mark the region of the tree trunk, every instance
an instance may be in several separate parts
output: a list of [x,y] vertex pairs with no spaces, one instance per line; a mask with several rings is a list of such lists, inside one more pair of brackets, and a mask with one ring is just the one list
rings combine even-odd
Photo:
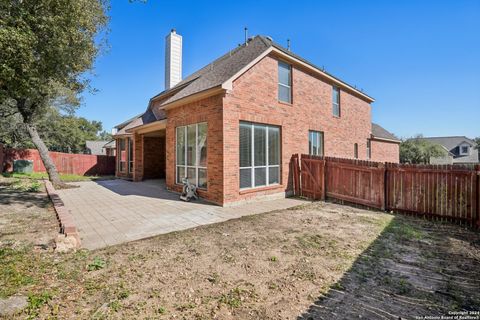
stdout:
[[65,185],[61,180],[56,168],[49,154],[48,149],[38,133],[35,126],[32,124],[25,124],[28,132],[39,153],[40,156],[49,176],[49,180],[51,181],[54,186],[61,186]]

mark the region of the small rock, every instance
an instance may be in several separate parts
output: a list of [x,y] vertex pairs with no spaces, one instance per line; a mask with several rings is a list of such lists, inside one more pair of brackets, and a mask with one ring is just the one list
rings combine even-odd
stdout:
[[63,253],[64,252],[68,252],[72,250],[75,252],[78,246],[78,242],[76,238],[72,236],[66,236],[62,234],[59,234],[56,239],[55,242],[55,251]]
[[12,316],[18,313],[22,310],[27,307],[28,304],[27,297],[20,295],[15,295],[5,299],[0,299],[0,317],[5,317]]

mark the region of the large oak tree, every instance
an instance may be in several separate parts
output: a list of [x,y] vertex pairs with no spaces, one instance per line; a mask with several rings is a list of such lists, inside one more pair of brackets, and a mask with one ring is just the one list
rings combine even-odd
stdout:
[[55,185],[62,185],[58,173],[48,153],[48,149],[38,133],[36,123],[47,113],[53,102],[63,95],[76,95],[89,86],[84,76],[86,71],[91,70],[102,45],[102,36],[108,21],[106,0],[10,0],[0,2],[0,116],[5,117],[15,115],[19,117],[40,155],[51,180]]

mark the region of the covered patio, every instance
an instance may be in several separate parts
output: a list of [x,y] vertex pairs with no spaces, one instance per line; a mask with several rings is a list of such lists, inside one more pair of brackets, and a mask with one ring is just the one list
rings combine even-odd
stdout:
[[157,235],[224,221],[249,215],[262,213],[291,207],[307,203],[303,200],[288,198],[263,200],[232,207],[222,207],[201,201],[187,202],[180,201],[178,194],[166,190],[164,179],[149,180],[141,182],[133,182],[121,179],[92,182],[94,181],[76,183],[80,188],[58,190],[58,193],[66,206],[72,214],[80,234],[83,248],[95,249],[149,237]]

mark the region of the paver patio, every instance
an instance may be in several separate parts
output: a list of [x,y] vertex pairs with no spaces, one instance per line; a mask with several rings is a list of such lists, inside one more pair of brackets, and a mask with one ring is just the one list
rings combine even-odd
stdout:
[[96,249],[129,241],[136,240],[174,231],[184,230],[202,225],[216,223],[243,216],[283,209],[303,204],[307,201],[289,198],[261,200],[232,207],[221,207],[201,201],[184,202],[179,200],[179,195],[166,190],[164,180],[152,180],[141,182],[132,182],[118,179],[114,180],[80,182],[75,184],[80,188],[58,190],[58,193],[73,216],[81,237],[83,247],[89,249]]

